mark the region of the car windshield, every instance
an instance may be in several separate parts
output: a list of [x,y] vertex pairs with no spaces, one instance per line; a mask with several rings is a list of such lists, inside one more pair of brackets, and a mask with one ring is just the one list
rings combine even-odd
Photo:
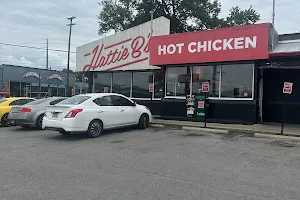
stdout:
[[41,99],[34,101],[31,102],[26,104],[27,105],[36,105],[41,104],[47,101],[49,101],[49,99],[47,98],[43,98],[45,99]]
[[91,97],[87,96],[73,96],[75,97],[71,97],[60,102],[55,105],[77,105],[82,103]]

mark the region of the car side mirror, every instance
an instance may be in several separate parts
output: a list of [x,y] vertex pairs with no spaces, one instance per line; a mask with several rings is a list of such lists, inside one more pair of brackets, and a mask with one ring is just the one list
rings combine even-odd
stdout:
[[134,103],[133,101],[132,106],[135,107],[136,105],[135,101]]

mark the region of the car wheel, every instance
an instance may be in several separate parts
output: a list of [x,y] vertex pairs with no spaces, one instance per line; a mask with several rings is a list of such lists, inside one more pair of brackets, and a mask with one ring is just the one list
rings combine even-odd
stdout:
[[3,115],[1,121],[2,126],[6,126],[5,127],[9,125],[8,113],[7,113]]
[[144,129],[148,127],[149,125],[149,118],[147,114],[143,114],[140,118],[139,123],[139,127],[142,129]]
[[43,129],[42,126],[44,115],[43,113],[42,115],[41,115],[37,118],[36,125],[37,129],[42,130]]
[[99,137],[101,134],[103,129],[103,125],[101,121],[99,120],[93,120],[89,125],[87,133],[89,137],[94,138]]
[[59,130],[59,133],[63,135],[70,135],[70,132],[66,132],[65,130]]

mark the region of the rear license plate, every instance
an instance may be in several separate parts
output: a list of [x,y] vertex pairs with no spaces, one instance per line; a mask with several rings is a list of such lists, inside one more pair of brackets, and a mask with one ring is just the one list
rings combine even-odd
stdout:
[[52,113],[52,117],[54,118],[58,118],[58,113]]

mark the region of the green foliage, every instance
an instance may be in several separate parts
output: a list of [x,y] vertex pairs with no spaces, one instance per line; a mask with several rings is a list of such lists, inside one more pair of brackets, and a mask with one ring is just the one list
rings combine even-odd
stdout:
[[150,11],[154,10],[154,18],[163,16],[171,20],[171,33],[177,33],[207,29],[212,29],[222,27],[226,27],[239,25],[252,24],[260,20],[260,15],[251,7],[245,10],[241,10],[238,6],[232,8],[228,17],[224,18],[220,18],[219,15],[221,11],[221,5],[218,0],[210,1],[212,0],[103,0],[99,3],[102,8],[98,17],[99,23],[99,35],[112,31],[119,32],[146,22],[150,20]]

